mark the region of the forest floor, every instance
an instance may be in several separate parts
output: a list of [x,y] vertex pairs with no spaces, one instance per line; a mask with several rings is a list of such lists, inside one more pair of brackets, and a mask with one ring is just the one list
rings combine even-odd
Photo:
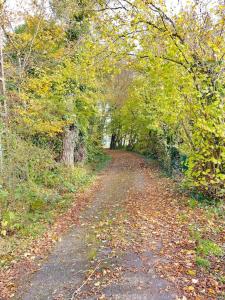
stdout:
[[[171,179],[163,176],[155,162],[147,162],[141,157],[135,154],[119,151],[114,151],[109,153],[112,157],[112,162],[100,175],[97,181],[90,190],[83,193],[77,198],[74,205],[66,214],[62,215],[50,231],[28,251],[26,257],[5,275],[8,291],[11,283],[12,298],[27,300],[112,299],[130,300],[135,299],[145,300],[182,299],[223,299],[223,266],[219,245],[214,254],[206,253],[201,254],[197,249],[204,238],[205,230],[200,240],[195,236],[194,227],[198,225],[201,233],[202,228],[210,228],[206,237],[211,237],[221,245],[223,237],[222,231],[223,225],[222,220],[214,213],[210,215],[206,213],[204,208],[187,205],[188,201],[187,196],[178,192],[176,185]],[[211,265],[197,264],[196,257],[204,254],[208,257],[201,259],[207,261]],[[219,230],[215,233],[210,230],[215,227]]]

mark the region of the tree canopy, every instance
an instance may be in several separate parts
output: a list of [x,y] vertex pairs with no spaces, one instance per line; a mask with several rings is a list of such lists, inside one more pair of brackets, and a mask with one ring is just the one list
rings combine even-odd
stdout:
[[[64,1],[52,0],[47,4],[41,1],[34,1],[31,8],[19,11],[11,11],[6,0],[1,3],[1,31],[4,38],[1,48],[1,143],[1,158],[2,184],[4,188],[14,191],[22,181],[37,180],[30,175],[37,172],[38,164],[33,162],[43,160],[43,169],[53,170],[56,166],[73,167],[80,163],[93,159],[96,154],[101,152],[101,148],[106,136],[111,136],[111,149],[122,148],[143,153],[159,160],[161,164],[170,174],[177,173],[181,174],[185,185],[195,193],[211,199],[223,199],[225,195],[225,150],[224,65],[225,47],[224,43],[225,9],[224,1],[182,1],[173,9],[168,1],[157,0],[151,1],[134,0],[96,1]],[[17,151],[28,152],[33,149],[23,161]]]

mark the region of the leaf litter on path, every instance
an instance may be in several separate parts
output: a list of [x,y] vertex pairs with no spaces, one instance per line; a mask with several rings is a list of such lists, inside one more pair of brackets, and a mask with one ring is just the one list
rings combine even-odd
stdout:
[[[72,245],[75,252],[82,240],[82,262],[78,263],[80,270],[76,269],[72,280],[62,288],[55,289],[50,287],[49,292],[49,299],[155,299],[194,299],[198,300],[209,299],[222,299],[223,288],[221,279],[223,275],[222,257],[211,258],[211,270],[196,267],[196,240],[192,237],[190,227],[197,224],[208,235],[219,242],[223,242],[222,231],[216,232],[207,228],[224,227],[219,218],[207,218],[203,209],[191,209],[186,204],[188,199],[177,191],[175,183],[171,179],[160,176],[160,171],[155,163],[146,163],[142,157],[126,152],[115,151],[110,153],[113,158],[111,165],[103,175],[97,187],[87,194],[83,195],[74,205],[79,207],[72,209],[55,224],[48,235],[44,236],[41,242],[35,245],[35,250],[28,251],[29,255],[19,264],[29,264],[33,266],[25,268],[24,274],[37,269],[36,262],[30,258],[35,255],[45,256],[52,248],[52,244],[56,244],[56,248],[41,268],[37,275],[29,276],[31,283],[27,290],[29,297],[23,296],[19,299],[48,299],[46,298],[34,298],[36,285],[41,283],[44,267],[56,263],[58,258],[65,259],[57,250],[57,240],[72,224],[76,224],[72,230],[77,237]],[[5,291],[6,297],[1,299],[9,299],[9,291],[15,291],[15,283],[22,272],[15,273],[12,267],[2,283],[9,281]],[[64,237],[60,243],[63,250]],[[67,266],[69,272],[71,267]]]

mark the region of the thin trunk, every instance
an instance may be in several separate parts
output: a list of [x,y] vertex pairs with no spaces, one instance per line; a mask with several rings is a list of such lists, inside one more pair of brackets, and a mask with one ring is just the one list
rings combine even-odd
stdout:
[[[2,32],[1,30],[0,43],[0,91],[2,96],[4,97],[5,95],[6,90],[5,85],[4,67],[3,52],[3,43],[2,36]],[[5,104],[4,107],[5,109]]]
[[5,82],[4,67],[3,48],[3,32],[1,28],[0,30],[0,95],[2,99],[1,100],[1,122],[2,122],[0,130],[0,171],[2,174],[3,168],[3,146],[2,142],[3,138],[2,138],[4,130],[5,126],[6,128],[7,112],[6,92]]
[[184,131],[189,143],[194,151],[195,149],[196,151],[196,148],[192,140],[192,138],[188,130],[185,125],[184,121],[182,121],[181,124],[184,130]]
[[123,149],[126,145],[126,136],[127,138],[126,134],[123,139],[122,145]]

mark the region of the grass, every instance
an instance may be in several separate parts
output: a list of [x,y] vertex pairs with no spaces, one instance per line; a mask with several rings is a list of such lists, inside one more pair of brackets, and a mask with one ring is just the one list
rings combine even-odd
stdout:
[[223,262],[224,249],[221,243],[223,230],[224,226],[224,204],[219,201],[212,203],[209,202],[208,199],[197,199],[192,197],[186,202],[187,206],[191,209],[190,212],[191,217],[190,221],[189,230],[191,239],[195,241],[195,252],[196,258],[195,262],[197,267],[201,268],[201,272],[208,272],[210,268],[211,275],[212,273],[215,278],[219,278]]
[[104,154],[100,155],[98,155],[92,162],[91,164],[90,164],[94,172],[97,173],[103,169],[108,165],[111,160],[111,156]]
[[198,245],[196,249],[197,253],[198,253],[205,256],[222,256],[224,253],[223,249],[218,245],[212,241],[207,239],[200,239]]
[[198,207],[198,201],[196,199],[192,198],[191,197],[188,201],[188,206],[193,209],[196,209],[194,208]]
[[206,269],[210,268],[210,261],[207,259],[201,257],[197,257],[196,260],[196,265],[199,267],[206,268]]
[[95,260],[97,256],[97,248],[93,248],[89,250],[88,255],[88,260],[91,261]]

